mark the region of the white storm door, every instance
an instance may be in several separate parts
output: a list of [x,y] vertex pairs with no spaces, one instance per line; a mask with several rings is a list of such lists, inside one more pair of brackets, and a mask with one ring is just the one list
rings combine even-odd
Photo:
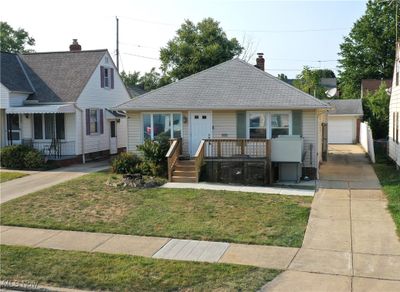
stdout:
[[194,156],[197,150],[202,139],[212,138],[212,116],[211,112],[191,112],[190,115],[190,156]]
[[117,141],[117,126],[116,121],[112,120],[111,122],[110,120],[110,154],[115,154],[118,152]]

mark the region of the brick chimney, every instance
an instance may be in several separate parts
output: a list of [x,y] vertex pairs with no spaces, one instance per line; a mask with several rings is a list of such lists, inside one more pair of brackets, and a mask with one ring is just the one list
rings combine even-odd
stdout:
[[254,66],[260,69],[260,70],[265,71],[265,60],[263,56],[265,54],[261,53],[257,53],[258,56],[256,60],[256,65]]
[[73,39],[73,43],[69,46],[70,51],[81,51],[81,44],[80,46],[77,40],[78,39]]

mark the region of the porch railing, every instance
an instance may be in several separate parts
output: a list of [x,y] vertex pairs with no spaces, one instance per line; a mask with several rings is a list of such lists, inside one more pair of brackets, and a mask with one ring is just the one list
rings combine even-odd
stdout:
[[201,171],[201,167],[203,166],[205,153],[205,141],[203,140],[202,139],[194,157],[195,163],[196,177],[196,181],[199,182],[200,175]]
[[172,181],[172,175],[177,161],[182,152],[182,143],[180,138],[178,139],[171,139],[170,142],[170,147],[166,155],[168,164],[168,177],[169,181]]
[[258,158],[270,158],[271,154],[271,141],[266,139],[203,139],[205,152],[204,157],[207,158],[231,158],[235,157]]
[[42,153],[45,156],[49,158],[59,158],[63,156],[73,156],[76,154],[75,151],[75,141],[62,141],[54,139],[50,141],[41,141],[23,140],[22,142],[23,144],[31,147],[36,149]]

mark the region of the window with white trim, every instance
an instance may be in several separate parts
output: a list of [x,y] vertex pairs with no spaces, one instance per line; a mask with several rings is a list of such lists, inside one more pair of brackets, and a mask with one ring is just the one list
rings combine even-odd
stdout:
[[290,112],[248,112],[247,116],[248,136],[251,139],[264,139],[275,138],[281,135],[290,135],[291,131],[290,127],[291,116]]
[[258,113],[252,112],[254,113],[249,113],[249,138],[252,139],[266,139],[267,130],[266,125],[266,113],[262,112]]
[[289,135],[289,114],[283,114],[279,113],[277,114],[271,114],[271,137],[274,138],[278,137],[280,135]]
[[179,113],[149,113],[147,114],[143,114],[143,139],[154,139],[160,136],[165,136],[169,138],[181,138],[182,134],[182,115]]

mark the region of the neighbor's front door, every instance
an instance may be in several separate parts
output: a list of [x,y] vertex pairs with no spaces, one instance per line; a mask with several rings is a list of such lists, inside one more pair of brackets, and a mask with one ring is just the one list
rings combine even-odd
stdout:
[[197,150],[202,139],[212,138],[212,116],[210,112],[191,112],[190,115],[190,156],[194,156]]
[[110,154],[115,154],[118,152],[117,141],[117,128],[116,121],[112,120],[111,122],[110,120]]

